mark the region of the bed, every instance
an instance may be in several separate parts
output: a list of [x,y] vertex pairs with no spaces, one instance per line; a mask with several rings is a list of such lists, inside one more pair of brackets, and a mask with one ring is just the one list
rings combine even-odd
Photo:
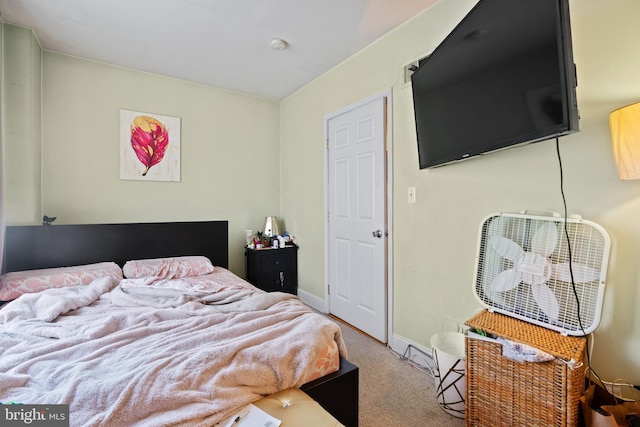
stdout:
[[[287,388],[298,386],[347,426],[358,425],[358,368],[349,363],[338,324],[304,306],[294,295],[259,290],[228,270],[228,221],[192,222],[23,226],[7,227],[2,270],[4,285],[32,283],[44,268],[48,286],[30,288],[21,296],[0,306],[0,401],[34,404],[69,404],[71,425],[156,425],[212,426],[253,401]],[[60,287],[54,283],[60,271],[73,276]],[[81,286],[67,286],[75,280],[82,281]]]

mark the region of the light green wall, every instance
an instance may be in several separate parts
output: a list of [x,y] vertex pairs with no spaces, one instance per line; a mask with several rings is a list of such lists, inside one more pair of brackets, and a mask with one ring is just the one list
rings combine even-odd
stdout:
[[26,28],[2,23],[4,39],[3,50],[3,120],[2,127],[4,146],[3,166],[4,182],[4,209],[6,222],[13,224],[29,224],[41,222],[41,102],[41,64],[42,50],[32,31]]
[[[4,163],[4,151],[3,147],[4,133],[4,113],[5,109],[4,102],[5,95],[4,82],[4,23],[0,18],[0,224],[4,223],[5,214],[4,189],[4,174],[5,170]],[[4,249],[4,237],[5,231],[4,227],[0,226],[0,253],[3,257]]]
[[[430,337],[439,331],[451,329],[469,319],[480,306],[473,293],[475,257],[481,222],[488,214],[526,210],[563,212],[555,141],[546,141],[435,169],[419,170],[410,86],[402,82],[402,67],[434,49],[475,3],[471,0],[442,0],[417,17],[281,102],[282,162],[293,165],[283,170],[281,213],[293,224],[304,242],[300,251],[300,279],[308,291],[322,298],[326,281],[324,273],[323,120],[326,115],[391,88],[393,100],[393,288],[393,336],[428,348]],[[640,182],[622,182],[618,180],[610,147],[608,113],[614,109],[640,99],[640,60],[633,41],[640,40],[640,29],[634,17],[640,16],[640,3],[635,0],[571,1],[574,53],[578,71],[578,94],[581,119],[581,132],[560,139],[564,176],[564,189],[570,214],[576,213],[603,226],[610,233],[613,245],[602,322],[596,334],[592,361],[597,372],[606,379],[624,378],[640,384],[640,281],[637,258],[640,244]],[[407,204],[408,186],[416,186],[417,204]]]
[[[43,106],[43,212],[50,216],[58,216],[60,223],[143,222],[156,221],[229,219],[230,249],[230,269],[244,277],[244,230],[260,228],[265,215],[279,215],[279,106],[277,102],[123,68],[48,52],[44,54]],[[181,182],[154,182],[119,180],[119,112],[120,108],[181,118]]]
[[[5,62],[5,155],[6,221],[8,225],[40,223],[43,214],[57,217],[57,224],[204,220],[229,219],[230,248],[230,269],[244,277],[244,229],[259,229],[265,216],[279,214],[279,107],[278,102],[45,51],[43,56],[42,111],[40,107],[40,66],[28,39],[29,31],[7,24]],[[181,183],[126,181],[119,179],[119,109],[127,109],[181,118]],[[42,121],[42,150],[38,139]]]

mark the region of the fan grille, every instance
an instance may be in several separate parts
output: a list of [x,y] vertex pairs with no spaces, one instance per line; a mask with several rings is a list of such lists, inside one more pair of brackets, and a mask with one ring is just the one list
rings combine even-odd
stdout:
[[[600,319],[609,251],[609,237],[600,226],[588,221],[569,218],[566,222],[566,235],[564,218],[515,214],[501,214],[487,218],[482,225],[478,254],[475,293],[482,302],[495,310],[514,317],[571,335],[581,335],[590,333],[597,328]],[[502,272],[514,268],[514,260],[503,257],[490,242],[492,237],[501,237],[511,240],[527,252],[533,251],[532,242],[536,230],[552,221],[556,226],[558,233],[555,248],[546,258],[548,265],[571,263],[574,280],[564,281],[552,276],[543,285],[529,284],[522,281],[512,289],[498,292],[493,286],[495,278]],[[532,292],[532,286],[547,286],[556,298],[559,308],[558,319],[551,319],[538,304]],[[592,280],[580,282],[579,268],[586,266],[596,271],[598,277]]]

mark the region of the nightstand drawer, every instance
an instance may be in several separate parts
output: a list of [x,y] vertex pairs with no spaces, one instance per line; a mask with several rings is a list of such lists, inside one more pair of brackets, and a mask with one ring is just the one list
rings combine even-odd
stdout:
[[287,249],[269,251],[269,253],[265,253],[260,260],[260,266],[261,272],[265,273],[272,272],[277,272],[285,270],[291,270],[293,265],[293,256],[295,256],[294,252],[288,253],[283,253]]
[[292,271],[279,271],[281,272],[263,273],[258,279],[258,287],[269,292],[275,291],[286,292],[296,294],[296,289]]

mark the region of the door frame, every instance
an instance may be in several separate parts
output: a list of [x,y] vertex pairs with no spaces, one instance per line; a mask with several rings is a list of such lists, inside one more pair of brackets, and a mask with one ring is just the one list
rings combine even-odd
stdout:
[[389,89],[380,93],[361,100],[324,116],[323,130],[324,158],[324,275],[325,279],[324,290],[324,301],[326,312],[330,314],[329,285],[329,222],[328,218],[329,208],[329,157],[328,142],[329,136],[328,129],[330,120],[336,117],[375,100],[386,98],[386,139],[387,145],[386,156],[386,204],[386,219],[385,228],[387,235],[386,267],[387,299],[387,325],[386,344],[388,345],[393,334],[393,213],[393,149],[392,139],[393,134],[392,91]]

